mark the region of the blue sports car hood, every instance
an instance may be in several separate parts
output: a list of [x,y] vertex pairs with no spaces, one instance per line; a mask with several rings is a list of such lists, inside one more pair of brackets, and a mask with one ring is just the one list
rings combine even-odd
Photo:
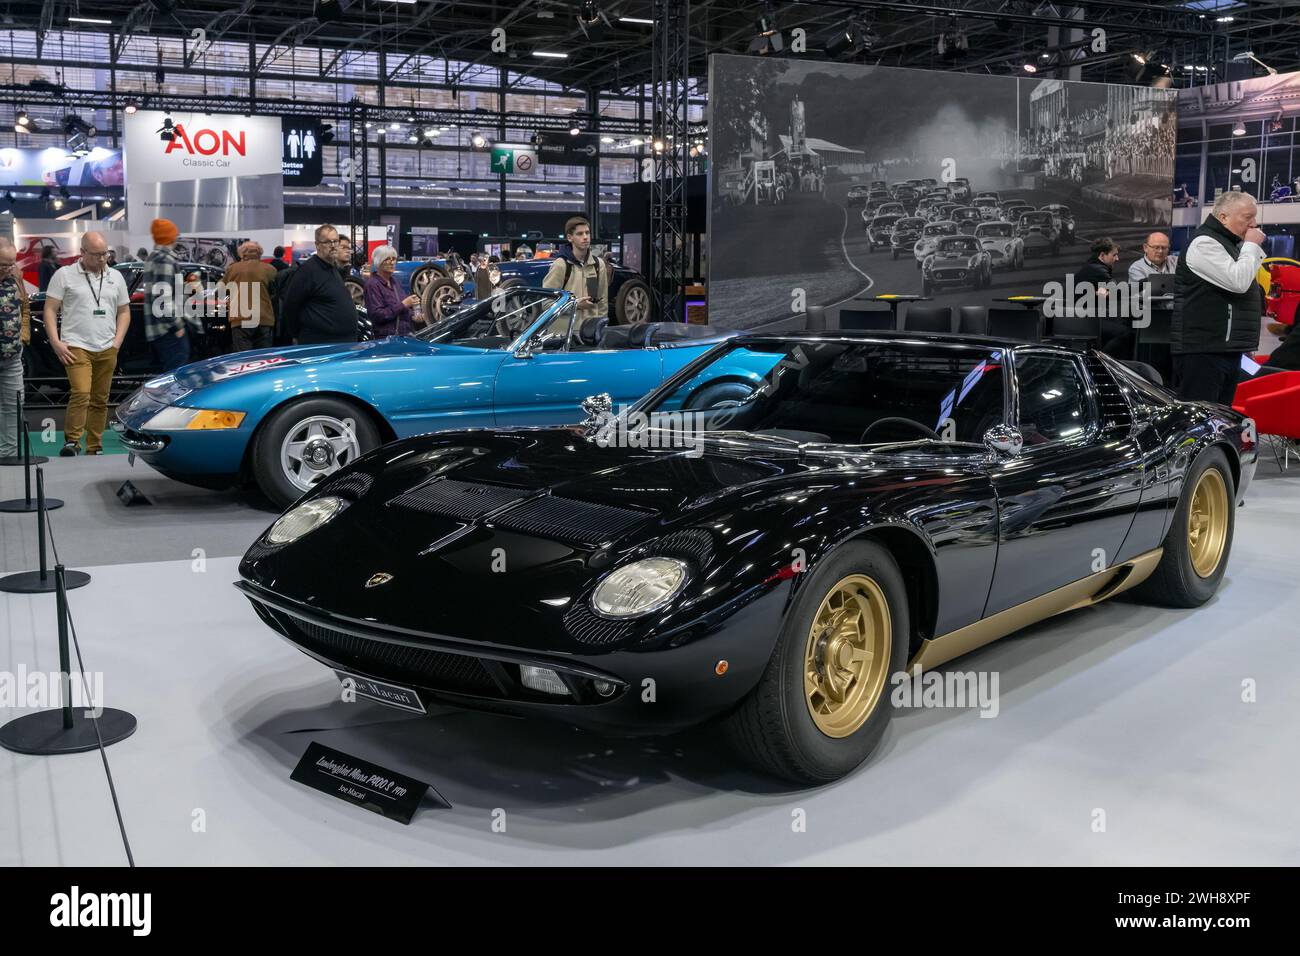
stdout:
[[425,355],[439,351],[439,347],[410,337],[392,337],[378,340],[348,344],[294,346],[241,352],[207,359],[184,366],[173,374],[179,384],[190,389],[196,389],[235,378],[306,364],[399,357],[403,355]]

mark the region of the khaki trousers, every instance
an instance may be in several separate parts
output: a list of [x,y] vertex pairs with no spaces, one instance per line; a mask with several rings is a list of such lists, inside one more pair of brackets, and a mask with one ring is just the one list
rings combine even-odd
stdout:
[[71,347],[75,362],[65,367],[71,388],[65,422],[65,441],[79,443],[84,429],[86,436],[86,452],[102,451],[102,438],[107,416],[107,402],[118,351],[114,348],[99,352],[92,352],[79,348]]

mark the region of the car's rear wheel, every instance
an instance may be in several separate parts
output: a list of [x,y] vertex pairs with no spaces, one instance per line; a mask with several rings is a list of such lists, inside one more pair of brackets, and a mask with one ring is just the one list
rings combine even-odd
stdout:
[[1165,539],[1163,554],[1155,572],[1132,592],[1138,599],[1172,607],[1197,607],[1208,601],[1218,589],[1226,569],[1235,527],[1235,497],[1233,477],[1225,454],[1220,448],[1212,448],[1199,455],[1188,474],[1183,492]]
[[755,765],[775,775],[803,783],[823,783],[839,778],[859,766],[878,744],[892,715],[891,676],[905,666],[910,629],[906,591],[901,572],[888,550],[873,542],[855,542],[844,546],[821,562],[804,586],[785,621],[775,649],[756,688],[727,719],[726,731],[734,747]]
[[358,279],[354,277],[349,277],[343,281],[350,294],[355,307],[364,307],[364,284]]
[[615,297],[614,314],[619,324],[630,325],[650,321],[652,309],[650,286],[639,278],[629,278],[621,284]]
[[323,397],[294,402],[278,409],[270,415],[257,434],[252,451],[252,470],[258,486],[280,508],[286,507],[329,475],[381,444],[378,430],[370,419],[351,404],[338,399]]
[[445,273],[435,267],[430,266],[416,271],[411,276],[411,293],[421,296],[429,284],[437,279],[445,277]]

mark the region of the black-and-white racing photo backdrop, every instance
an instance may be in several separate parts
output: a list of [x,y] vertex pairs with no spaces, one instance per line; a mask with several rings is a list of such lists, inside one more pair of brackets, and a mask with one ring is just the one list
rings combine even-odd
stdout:
[[710,58],[710,321],[727,327],[750,328],[786,318],[808,306],[852,306],[854,298],[884,294],[926,294],[938,305],[986,304],[1014,294],[1042,294],[1046,283],[1061,280],[1087,261],[1090,241],[1108,235],[1130,256],[1147,232],[1170,223],[1175,91],[1067,81],[719,55]]

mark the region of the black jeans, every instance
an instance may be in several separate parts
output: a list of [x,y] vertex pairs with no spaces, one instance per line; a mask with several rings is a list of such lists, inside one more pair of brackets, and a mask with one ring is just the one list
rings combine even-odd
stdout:
[[237,325],[232,331],[232,344],[234,352],[268,348],[272,347],[272,336],[273,328],[269,326],[258,326],[251,328],[245,328]]
[[1173,355],[1174,387],[1180,399],[1190,401],[1209,401],[1231,406],[1238,381],[1241,358],[1241,353],[1206,352],[1177,354]]

